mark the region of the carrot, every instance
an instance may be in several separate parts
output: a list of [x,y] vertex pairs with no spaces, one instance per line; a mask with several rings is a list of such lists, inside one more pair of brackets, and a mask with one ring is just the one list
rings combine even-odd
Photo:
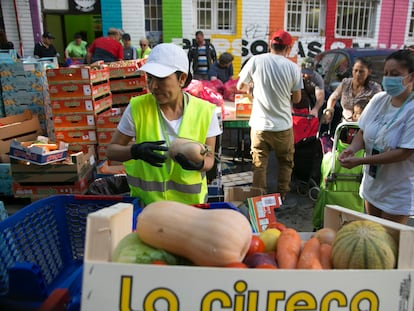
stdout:
[[331,245],[326,243],[322,243],[320,246],[320,261],[323,269],[332,269],[332,264],[331,257],[332,247]]
[[306,242],[300,255],[297,264],[297,268],[300,269],[322,269],[322,266],[320,260],[320,244],[319,240],[315,237],[312,237]]
[[296,267],[300,252],[301,246],[301,238],[299,234],[295,229],[291,228],[286,228],[288,229],[283,230],[280,235],[277,242],[276,253],[276,260],[280,269],[295,269]]

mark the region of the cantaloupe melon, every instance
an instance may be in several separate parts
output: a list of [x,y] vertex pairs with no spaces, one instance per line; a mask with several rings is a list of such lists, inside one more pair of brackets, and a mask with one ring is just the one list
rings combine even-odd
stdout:
[[338,230],[336,237],[332,245],[332,260],[333,268],[338,269],[390,269],[395,268],[397,260],[398,248],[397,244],[393,238],[386,230],[384,226],[375,222],[368,220],[358,220],[347,224]]

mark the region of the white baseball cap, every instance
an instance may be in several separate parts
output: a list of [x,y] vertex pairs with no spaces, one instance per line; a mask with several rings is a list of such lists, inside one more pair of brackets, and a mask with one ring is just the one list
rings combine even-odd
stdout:
[[177,45],[172,43],[162,43],[155,46],[151,51],[145,63],[139,70],[146,72],[156,77],[164,78],[176,72],[176,71],[180,71],[188,74],[189,70],[189,61],[187,55],[183,49]]

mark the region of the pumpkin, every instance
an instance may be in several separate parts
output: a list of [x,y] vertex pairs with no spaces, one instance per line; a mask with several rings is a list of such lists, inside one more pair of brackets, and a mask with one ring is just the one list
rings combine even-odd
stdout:
[[209,146],[196,141],[191,140],[184,138],[177,138],[170,144],[168,153],[171,159],[175,160],[175,156],[179,153],[183,154],[186,158],[196,163],[201,162],[209,152],[211,152]]
[[397,244],[393,238],[386,230],[384,226],[375,222],[368,220],[358,220],[347,224],[340,228],[337,233],[332,245],[332,260],[333,268],[338,269],[390,269],[395,268],[397,257]]
[[137,219],[137,234],[142,241],[155,248],[160,248],[179,256],[187,258],[196,265],[205,266],[224,266],[231,263],[242,261],[248,250],[251,242],[252,232],[250,225],[246,217],[236,210],[228,209],[203,209],[177,202],[167,201],[159,201],[148,204],[139,215]]

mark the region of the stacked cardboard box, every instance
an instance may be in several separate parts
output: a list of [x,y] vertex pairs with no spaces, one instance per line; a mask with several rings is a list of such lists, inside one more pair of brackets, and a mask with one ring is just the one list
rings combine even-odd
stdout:
[[13,181],[13,191],[15,197],[38,199],[57,194],[81,194],[86,192],[94,177],[95,165],[95,150],[91,145],[87,152],[83,152],[73,153],[63,161],[42,165],[38,165],[19,160],[11,159],[11,169]]
[[97,69],[86,66],[80,66],[78,67],[60,68],[47,70],[47,75],[51,100],[52,114],[53,123],[57,141],[62,140],[69,143],[69,151],[76,152],[80,151],[87,152],[90,146],[96,147],[97,143],[96,126],[96,119],[99,114],[112,106],[112,98],[109,81],[109,70],[105,67]]
[[106,161],[106,151],[107,147],[110,142],[124,111],[131,98],[137,96],[147,93],[146,77],[139,69],[145,61],[141,59],[142,60],[133,60],[113,62],[108,64],[110,85],[110,88],[112,96],[112,109],[106,111],[98,116],[96,120],[97,137],[98,145],[97,156],[99,161]]
[[136,60],[122,61],[109,63],[110,81],[111,90],[113,98],[113,108],[121,108],[122,111],[128,104],[131,98],[137,96],[144,94],[148,92],[147,88],[145,75],[141,72],[139,72],[139,68],[144,64],[145,60],[143,59]]
[[21,61],[12,63],[0,63],[0,76],[2,92],[2,96],[5,114],[7,116],[22,114],[25,110],[29,110],[38,116],[43,134],[53,138],[53,125],[51,121],[50,99],[48,91],[48,85],[46,75],[46,67],[55,66],[54,62],[42,61]]

